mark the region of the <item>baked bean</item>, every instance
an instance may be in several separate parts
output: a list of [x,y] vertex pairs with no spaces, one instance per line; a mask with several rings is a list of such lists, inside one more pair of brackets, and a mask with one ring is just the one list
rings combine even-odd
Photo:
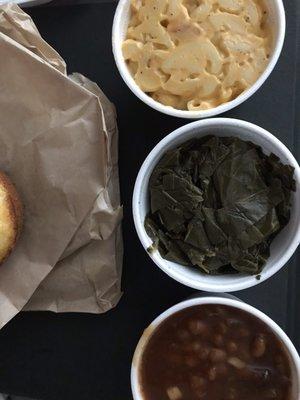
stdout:
[[275,357],[275,361],[276,365],[278,364],[282,364],[280,363],[284,362],[284,357],[283,359],[282,355],[276,355]]
[[241,325],[241,321],[240,320],[233,317],[226,319],[226,323],[229,327],[234,328],[232,327],[237,327]]
[[199,362],[199,360],[196,356],[192,355],[188,355],[184,357],[185,363],[188,367],[192,368],[196,366]]
[[278,391],[274,388],[270,388],[272,389],[267,389],[264,393],[265,398],[270,399],[278,399],[279,397]]
[[198,354],[199,359],[203,361],[208,359],[209,353],[210,353],[210,349],[208,347],[204,347],[204,345],[202,349]]
[[232,354],[237,352],[238,348],[238,347],[237,343],[233,341],[229,341],[228,343],[227,341],[226,347],[227,351]]
[[234,400],[238,398],[237,396],[238,396],[236,388],[232,387],[229,387],[227,395],[225,392],[225,399],[228,400]]
[[207,382],[204,377],[192,375],[190,379],[190,384],[191,388],[195,394],[197,398],[201,398],[204,397],[207,392]]
[[168,388],[166,392],[170,400],[179,400],[183,398],[181,390],[177,386],[173,386],[173,387]]
[[221,377],[225,376],[228,372],[228,366],[224,363],[219,363],[215,366],[216,368],[216,370],[217,376]]
[[224,340],[222,335],[221,334],[217,334],[213,336],[212,340],[215,345],[219,347],[222,347],[224,344]]
[[199,335],[204,333],[207,332],[208,328],[206,324],[199,320],[190,320],[188,324],[189,330],[193,335]]
[[225,307],[221,306],[216,306],[216,311],[220,316],[224,316],[223,317],[227,315],[227,311]]
[[196,341],[192,342],[192,348],[194,352],[198,352],[202,350],[202,346],[203,347],[201,342],[199,341]]
[[255,339],[252,345],[252,354],[255,358],[259,358],[263,356],[266,350],[266,340],[264,336],[262,335],[258,335]]
[[182,347],[183,351],[186,353],[192,353],[193,351],[193,346],[191,342],[187,342],[183,344]]
[[236,357],[232,357],[228,358],[227,362],[235,368],[237,369],[241,369],[245,368],[245,362],[240,359]]
[[226,375],[228,371],[226,365],[224,364],[219,364],[211,367],[208,371],[208,379],[211,381],[217,380],[216,379],[219,375],[220,377]]
[[208,371],[208,378],[210,381],[214,381],[216,379],[217,375],[217,371],[216,366],[211,367]]
[[224,335],[228,330],[228,329],[225,323],[223,322],[222,322],[218,325],[217,329],[219,333]]
[[215,309],[215,310],[208,313],[208,316],[211,317],[218,317],[219,315],[219,313],[217,309]]
[[238,398],[237,390],[233,387],[230,387],[228,390],[228,392],[226,396],[226,400],[234,400]]
[[276,356],[275,361],[276,367],[280,372],[283,376],[286,372],[286,365],[282,356]]
[[202,348],[202,343],[199,341],[191,341],[193,342],[188,342],[183,345],[183,347],[182,347],[185,352],[191,353],[200,352]]
[[190,336],[188,331],[181,329],[177,331],[177,335],[178,339],[182,341],[186,341],[189,340]]
[[193,389],[201,389],[207,386],[207,382],[204,377],[200,376],[192,375],[190,378],[190,384]]
[[226,360],[226,352],[220,349],[215,348],[211,350],[209,356],[210,361],[214,362],[221,362]]
[[249,330],[248,330],[245,328],[241,328],[237,330],[237,336],[240,338],[245,338],[249,336],[250,336],[250,334]]
[[246,363],[250,363],[253,357],[252,356],[249,349],[249,346],[243,347],[245,346],[241,345],[238,352],[236,354],[238,357]]
[[196,395],[197,399],[202,400],[200,399],[206,398],[207,392],[208,391],[202,391],[204,392],[200,391],[196,391],[198,392],[195,392],[195,397]]

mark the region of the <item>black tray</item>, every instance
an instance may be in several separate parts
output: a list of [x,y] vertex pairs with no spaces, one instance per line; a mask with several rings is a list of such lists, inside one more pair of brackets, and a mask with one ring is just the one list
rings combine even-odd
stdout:
[[[0,331],[0,391],[51,400],[131,400],[129,373],[132,354],[139,337],[148,323],[165,309],[189,296],[193,291],[170,279],[153,264],[141,246],[134,229],[131,211],[131,199],[134,182],[141,163],[155,144],[167,134],[187,121],[163,115],[149,108],[136,98],[125,85],[117,72],[111,51],[111,28],[116,2],[102,2],[94,4],[59,6],[64,0],[56,0],[56,5],[28,9],[44,38],[58,50],[67,62],[69,72],[78,71],[97,82],[117,108],[120,133],[120,168],[121,190],[125,213],[123,226],[125,250],[123,282],[124,296],[116,309],[104,315],[35,313],[21,313]],[[299,105],[300,87],[297,78],[297,14],[300,10],[299,0],[286,0],[287,32],[284,48],[279,62],[271,76],[259,91],[250,100],[225,115],[254,122],[272,132],[291,149],[299,160],[300,142],[296,131],[300,125]],[[285,268],[272,278],[256,287],[236,293],[238,297],[264,311],[286,331],[300,351],[300,301],[296,292],[300,285],[300,270],[297,266],[299,250]],[[70,4],[76,2],[65,0]]]

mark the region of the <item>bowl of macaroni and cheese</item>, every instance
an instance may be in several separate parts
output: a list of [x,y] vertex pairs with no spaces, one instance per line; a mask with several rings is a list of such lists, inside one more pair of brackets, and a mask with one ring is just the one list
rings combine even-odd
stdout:
[[120,0],[115,15],[112,34],[113,52],[118,69],[125,82],[135,95],[152,108],[172,116],[195,119],[213,116],[229,110],[239,105],[257,91],[271,73],[280,55],[284,40],[285,30],[285,16],[282,0]]

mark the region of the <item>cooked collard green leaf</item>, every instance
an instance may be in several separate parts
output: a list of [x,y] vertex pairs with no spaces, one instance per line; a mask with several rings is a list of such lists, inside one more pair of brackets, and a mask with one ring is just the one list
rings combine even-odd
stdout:
[[199,268],[204,272],[210,274],[238,273],[260,274],[269,256],[269,248],[273,239],[288,222],[290,217],[290,203],[291,191],[295,191],[294,170],[291,166],[282,164],[276,155],[265,155],[260,147],[250,142],[246,142],[234,137],[225,137],[207,136],[203,138],[191,140],[179,147],[166,153],[155,168],[149,182],[150,201],[151,209],[145,220],[146,231],[153,240],[161,255],[169,260]]

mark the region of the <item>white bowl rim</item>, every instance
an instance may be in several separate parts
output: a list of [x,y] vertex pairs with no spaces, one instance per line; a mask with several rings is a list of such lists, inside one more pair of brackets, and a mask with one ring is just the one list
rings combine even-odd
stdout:
[[194,111],[180,110],[164,105],[153,99],[140,89],[138,85],[136,84],[127,67],[122,54],[121,48],[121,44],[119,40],[123,8],[125,7],[130,0],[120,0],[117,6],[113,22],[112,33],[112,49],[116,64],[120,74],[126,84],[135,95],[146,104],[152,108],[165,114],[181,118],[190,119],[208,118],[228,111],[238,106],[252,96],[263,84],[271,74],[280,56],[284,43],[286,27],[286,20],[284,6],[282,0],[273,0],[278,21],[278,26],[277,39],[274,45],[274,49],[272,55],[266,68],[254,84],[236,98],[228,102],[207,110]]
[[139,211],[140,207],[139,201],[141,189],[143,185],[144,177],[145,173],[151,168],[153,171],[152,160],[159,155],[163,155],[165,150],[165,146],[186,133],[198,127],[229,126],[238,127],[253,131],[268,141],[272,142],[287,158],[289,164],[295,168],[294,174],[297,190],[300,190],[300,169],[299,165],[294,157],[287,147],[277,138],[272,134],[263,128],[252,123],[242,120],[230,118],[223,118],[204,119],[195,121],[184,125],[178,128],[163,138],[152,150],[148,155],[139,170],[134,187],[132,202],[132,210],[135,227],[139,238],[146,252],[157,266],[169,276],[175,280],[189,287],[210,292],[230,292],[242,290],[258,285],[268,279],[280,270],[284,266],[294,253],[300,242],[300,224],[298,224],[297,230],[285,253],[281,257],[275,264],[262,274],[259,280],[254,275],[250,275],[242,282],[231,282],[219,284],[197,281],[187,278],[185,275],[166,267],[168,261],[161,258],[154,257],[147,249],[149,246],[149,238],[145,230],[143,223],[139,217],[140,213]]
[[143,333],[138,343],[133,356],[131,367],[131,387],[134,400],[143,400],[139,385],[139,378],[138,374],[140,361],[143,353],[143,350],[155,329],[166,319],[177,312],[190,307],[207,304],[217,304],[230,306],[247,312],[256,317],[268,326],[282,342],[292,361],[297,382],[296,391],[299,397],[300,393],[300,358],[298,353],[291,340],[278,324],[263,312],[239,299],[232,299],[223,297],[213,296],[211,297],[206,296],[185,300],[169,308],[153,320],[153,321]]

